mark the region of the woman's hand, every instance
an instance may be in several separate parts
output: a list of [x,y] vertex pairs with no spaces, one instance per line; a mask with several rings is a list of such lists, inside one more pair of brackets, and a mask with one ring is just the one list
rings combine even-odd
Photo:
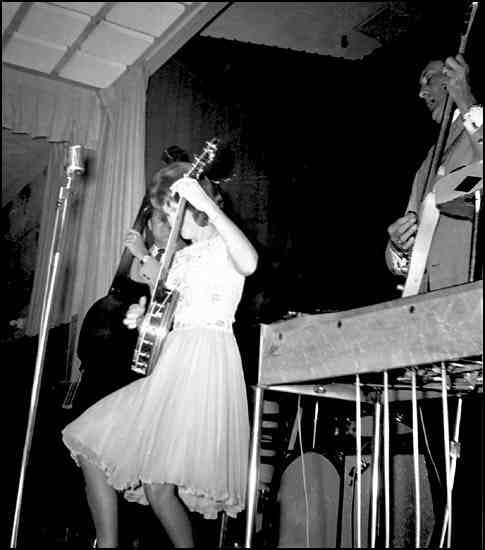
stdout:
[[133,255],[139,259],[143,258],[143,257],[149,253],[145,245],[144,240],[140,233],[132,229],[127,234],[124,241],[124,246],[126,246]]
[[210,222],[213,224],[219,234],[225,242],[230,257],[235,267],[242,275],[247,276],[251,274],[255,271],[258,260],[257,252],[249,241],[239,228],[232,222],[206,193],[195,179],[186,177],[178,180],[171,186],[171,193],[177,193],[191,204],[195,208],[207,214]]
[[129,307],[124,319],[123,322],[129,329],[139,328],[142,322],[145,313],[146,305],[146,297],[142,296],[137,304],[133,304]]
[[183,177],[172,184],[170,190],[172,194],[178,193],[180,197],[188,201],[196,209],[209,214],[210,210],[215,208],[215,203],[206,193],[195,178]]

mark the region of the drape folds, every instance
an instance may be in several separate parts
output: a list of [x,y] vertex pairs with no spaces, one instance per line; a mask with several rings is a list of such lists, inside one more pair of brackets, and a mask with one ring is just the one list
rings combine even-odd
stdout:
[[[86,174],[75,179],[69,203],[63,243],[61,247],[62,264],[59,270],[51,316],[51,326],[70,322],[75,315],[81,321],[92,304],[107,293],[122,253],[124,235],[133,222],[145,191],[145,102],[146,78],[143,68],[133,68],[128,71],[113,86],[98,93],[98,99],[101,109],[101,121],[96,151],[87,149]],[[52,234],[59,188],[65,180],[64,167],[65,149],[69,144],[53,143],[51,153],[46,184],[36,271],[26,330],[27,334],[34,335],[39,331],[43,290],[47,279],[49,249],[53,238]]]
[[16,132],[29,134],[33,137],[43,137],[52,142],[69,142],[82,145],[91,149],[97,149],[101,122],[101,110],[99,100],[96,91],[43,77],[15,70],[7,66],[2,66],[2,126]]
[[[222,158],[226,148],[234,153],[234,166],[223,177],[231,177],[230,182],[222,184],[223,190],[229,198],[237,221],[254,243],[265,243],[268,239],[268,177],[257,157],[263,154],[258,146],[253,146],[253,136],[250,117],[246,109],[241,108],[238,96],[227,89],[223,70],[217,71],[218,80],[205,74],[206,65],[192,67],[182,56],[180,60],[173,58],[151,77],[147,92],[147,155],[146,164],[149,176],[159,168],[161,151],[174,143],[195,154],[199,153],[207,140],[217,136],[221,141]],[[215,55],[212,64],[223,63],[223,55],[220,61]],[[200,57],[204,57],[205,49],[201,48]],[[209,47],[207,51],[209,58],[211,52]],[[201,44],[206,45],[205,39]]]
[[73,311],[77,311],[81,319],[92,304],[107,293],[119,263],[123,248],[124,236],[133,223],[145,192],[145,96],[147,79],[143,67],[137,67],[126,72],[116,85],[100,92],[104,114],[96,173],[96,185],[89,189],[90,195],[87,199],[89,215],[85,219],[81,229],[82,238],[79,248],[79,265],[83,266],[78,276]]

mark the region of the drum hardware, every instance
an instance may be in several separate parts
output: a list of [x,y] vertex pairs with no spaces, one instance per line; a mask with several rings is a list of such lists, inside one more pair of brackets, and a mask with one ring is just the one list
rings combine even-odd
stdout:
[[[331,411],[319,409],[318,430],[324,430],[329,437],[325,436],[326,449],[322,451],[321,442],[313,440],[314,445],[310,451],[311,436],[315,431],[314,402],[320,402],[320,397],[313,396],[313,400],[303,396],[304,408],[295,414],[295,421],[284,422],[289,431],[292,425],[295,429],[293,444],[275,461],[275,470],[269,485],[259,485],[257,510],[258,516],[257,547],[275,547],[279,544],[272,537],[280,537],[280,544],[295,542],[305,544],[305,535],[292,534],[305,516],[301,479],[302,462],[310,469],[308,487],[310,511],[310,537],[320,548],[324,543],[330,547],[340,541],[342,548],[352,544],[355,535],[357,476],[356,466],[355,437],[352,432],[355,420],[346,408],[350,405],[344,400],[340,402],[343,413],[337,415],[333,405]],[[364,419],[369,421],[368,425],[364,422],[362,429],[362,450],[360,472],[362,476],[362,530],[363,542],[367,544],[367,528],[370,524],[371,496],[371,467],[373,462],[370,450],[372,443],[366,436],[373,428],[372,417],[364,415]],[[407,541],[407,533],[401,523],[402,515],[407,509],[400,509],[395,506],[397,513],[393,516],[392,538],[396,541]],[[393,471],[409,470],[411,462],[406,450],[393,455]],[[301,447],[298,443],[298,414],[304,415],[309,412],[303,436],[308,436],[307,445],[303,444],[303,461]],[[409,499],[410,487],[402,485],[402,479],[394,480],[393,491]],[[406,414],[400,410],[391,413],[391,422],[405,426]],[[422,481],[425,485],[425,501],[429,502],[428,478],[424,477]],[[273,441],[273,437],[261,437],[261,445],[265,447]],[[425,517],[426,532],[430,530],[434,519]],[[273,457],[261,456],[263,464]],[[266,413],[263,418],[267,421],[274,416]],[[322,523],[323,517],[326,528],[316,525]],[[291,510],[293,506],[297,506],[296,512]]]
[[[298,450],[287,454],[279,479],[278,488],[278,505],[279,518],[278,547],[304,547],[308,537],[310,541],[310,547],[326,548],[351,547],[352,519],[352,510],[356,505],[354,500],[355,486],[353,482],[346,483],[347,470],[353,481],[356,476],[355,467],[355,455],[346,455],[342,453],[326,453],[309,451],[302,453]],[[363,501],[364,515],[364,524],[368,522],[368,510],[370,503],[370,478],[368,469],[371,463],[370,456],[364,456],[362,463],[364,473],[363,480],[363,490],[365,497]],[[306,494],[302,482],[303,467],[309,482]]]
[[[356,470],[356,466],[352,466],[347,475],[350,477],[350,481],[348,483],[349,486],[352,486],[354,484],[357,474]],[[361,465],[360,469],[361,473],[365,472],[370,465],[371,465],[371,461],[369,459],[362,457],[361,460]]]
[[[481,360],[465,360],[458,362],[455,361],[446,363],[446,382],[448,391],[456,393],[479,391],[483,391],[483,364]],[[418,391],[427,392],[441,392],[443,380],[441,370],[441,365],[432,364],[426,367],[420,366],[413,369],[409,368],[397,375],[389,385],[389,391],[410,390],[412,383],[412,375],[415,371],[416,379],[416,386]],[[362,383],[361,386],[368,391],[373,391],[379,393],[383,392],[383,383],[373,382],[367,383]]]

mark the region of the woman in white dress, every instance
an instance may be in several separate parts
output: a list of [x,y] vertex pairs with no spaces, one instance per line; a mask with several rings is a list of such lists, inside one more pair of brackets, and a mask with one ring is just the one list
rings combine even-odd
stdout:
[[[151,505],[176,548],[194,547],[192,531],[187,509],[201,513],[207,518],[215,518],[221,510],[234,517],[245,508],[249,429],[247,398],[240,356],[232,330],[235,312],[241,297],[245,277],[253,273],[257,265],[257,252],[240,230],[217,205],[215,186],[209,181],[182,177],[191,166],[186,163],[175,163],[166,168],[165,185],[159,188],[152,202],[166,213],[170,224],[174,220],[177,199],[181,196],[188,202],[180,234],[192,244],[177,252],[167,279],[167,286],[178,290],[180,296],[175,313],[173,329],[166,338],[160,359],[150,375],[127,386],[99,401],[63,430],[63,440],[84,473],[88,501],[96,531],[97,547],[116,547],[118,543],[117,508],[116,491],[122,491],[128,500]],[[139,327],[145,311],[145,298],[130,307],[124,322],[130,328]]]

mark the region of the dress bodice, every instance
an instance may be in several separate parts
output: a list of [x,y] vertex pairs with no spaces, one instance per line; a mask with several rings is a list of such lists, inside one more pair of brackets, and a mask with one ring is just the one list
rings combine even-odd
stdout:
[[175,311],[174,322],[174,327],[207,326],[231,329],[237,307],[241,298],[244,282],[244,276],[237,271],[230,258],[224,241],[219,235],[207,240],[197,242],[177,252],[167,278],[167,287],[179,291],[180,297]]

